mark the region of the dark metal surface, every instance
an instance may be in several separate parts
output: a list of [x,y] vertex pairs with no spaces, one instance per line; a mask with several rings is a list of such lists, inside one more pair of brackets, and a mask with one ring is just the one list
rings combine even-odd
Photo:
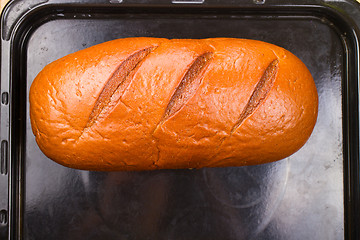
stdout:
[[[334,8],[315,2],[304,2],[302,6],[278,1],[258,6],[262,1],[237,3],[226,1],[222,4],[216,1],[196,5],[158,1],[145,1],[139,5],[122,3],[114,6],[105,1],[60,1],[22,1],[28,12],[23,15],[8,12],[2,20],[2,93],[10,92],[9,101],[3,101],[1,111],[1,138],[6,139],[9,156],[1,159],[9,159],[9,173],[2,173],[1,177],[8,177],[9,183],[0,178],[0,207],[7,219],[0,223],[0,236],[16,239],[185,239],[224,239],[357,239],[359,232],[354,227],[359,219],[356,215],[358,200],[358,122],[358,64],[358,53],[356,21],[351,14],[343,16]],[[319,116],[313,134],[305,146],[292,156],[276,163],[238,168],[219,168],[195,170],[170,170],[147,172],[94,172],[74,170],[59,165],[46,158],[39,149],[32,134],[29,118],[28,91],[32,81],[45,65],[67,54],[108,40],[134,36],[145,36],[175,38],[235,37],[261,40],[281,46],[294,53],[307,65],[315,80],[319,95]],[[18,7],[20,13],[19,1],[15,1],[7,10]],[[350,2],[342,2],[348,6],[357,6]]]

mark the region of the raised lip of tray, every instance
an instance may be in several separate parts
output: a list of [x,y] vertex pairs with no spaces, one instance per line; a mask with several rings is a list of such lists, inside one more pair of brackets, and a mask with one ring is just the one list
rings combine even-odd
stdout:
[[[66,14],[83,13],[79,18],[87,18],[85,14],[94,13],[131,13],[135,14],[146,13],[170,14],[183,13],[185,8],[187,14],[222,14],[230,12],[244,16],[269,17],[306,18],[313,17],[325,20],[336,29],[342,40],[345,54],[344,59],[345,66],[344,80],[342,84],[344,160],[344,213],[345,239],[360,239],[360,210],[359,145],[359,93],[358,88],[359,74],[360,5],[354,0],[331,1],[309,0],[300,0],[295,3],[290,0],[251,0],[239,2],[220,0],[149,0],[145,3],[136,3],[136,1],[92,0],[12,0],[6,6],[1,17],[1,99],[0,108],[1,124],[0,128],[1,154],[0,166],[2,170],[0,174],[0,181],[5,183],[0,186],[0,234],[4,233],[8,239],[22,239],[22,196],[23,192],[22,181],[23,171],[24,141],[25,123],[20,117],[26,110],[21,102],[26,101],[24,92],[26,88],[18,83],[23,79],[23,72],[17,71],[15,67],[24,63],[23,56],[23,46],[26,46],[30,33],[38,27],[49,21],[59,19],[68,19]],[[16,112],[13,106],[20,103],[19,107]],[[11,91],[17,87],[20,91]]]

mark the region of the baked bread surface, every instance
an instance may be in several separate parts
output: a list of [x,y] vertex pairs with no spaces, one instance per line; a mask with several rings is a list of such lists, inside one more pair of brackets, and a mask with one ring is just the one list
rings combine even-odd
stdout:
[[47,65],[34,80],[30,89],[30,113],[32,129],[40,148],[46,156],[62,165],[80,169],[105,171],[171,169],[252,165],[276,161],[289,156],[303,146],[311,134],[317,119],[318,97],[313,79],[308,69],[299,59],[287,50],[271,44],[254,40],[225,38],[201,39],[126,38],[103,43],[66,56]]

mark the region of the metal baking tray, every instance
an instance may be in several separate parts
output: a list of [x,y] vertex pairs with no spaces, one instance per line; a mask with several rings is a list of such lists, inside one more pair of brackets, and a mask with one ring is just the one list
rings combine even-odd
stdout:
[[[358,2],[347,0],[297,0],[122,0],[14,0],[7,5],[1,17],[1,139],[0,208],[0,239],[117,239],[136,240],[157,239],[179,240],[288,239],[360,239],[359,182],[359,66],[360,8]],[[278,162],[256,166],[232,168],[218,168],[194,170],[167,170],[148,172],[93,172],[70,169],[59,165],[46,158],[39,149],[30,128],[28,94],[29,88],[35,76],[46,64],[67,54],[108,40],[136,36],[183,38],[230,37],[256,39],[272,43],[290,50],[306,64],[314,77],[319,95],[319,116],[313,134],[304,147],[288,158]]]

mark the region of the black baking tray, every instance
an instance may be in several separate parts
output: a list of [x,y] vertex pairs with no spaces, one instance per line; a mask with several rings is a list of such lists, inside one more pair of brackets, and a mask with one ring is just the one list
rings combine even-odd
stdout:
[[[6,6],[1,18],[1,104],[0,239],[181,239],[223,239],[360,239],[359,180],[359,67],[360,7],[357,2],[348,0],[337,1],[239,0],[106,0],[16,0]],[[149,172],[93,172],[70,169],[59,165],[46,158],[37,147],[30,128],[28,90],[35,76],[48,63],[67,54],[108,40],[136,36],[184,38],[232,37],[256,39],[272,43],[288,49],[296,55],[307,65],[315,80],[319,95],[319,116],[313,134],[303,148],[288,158],[274,163],[248,167],[190,170],[165,170]]]

